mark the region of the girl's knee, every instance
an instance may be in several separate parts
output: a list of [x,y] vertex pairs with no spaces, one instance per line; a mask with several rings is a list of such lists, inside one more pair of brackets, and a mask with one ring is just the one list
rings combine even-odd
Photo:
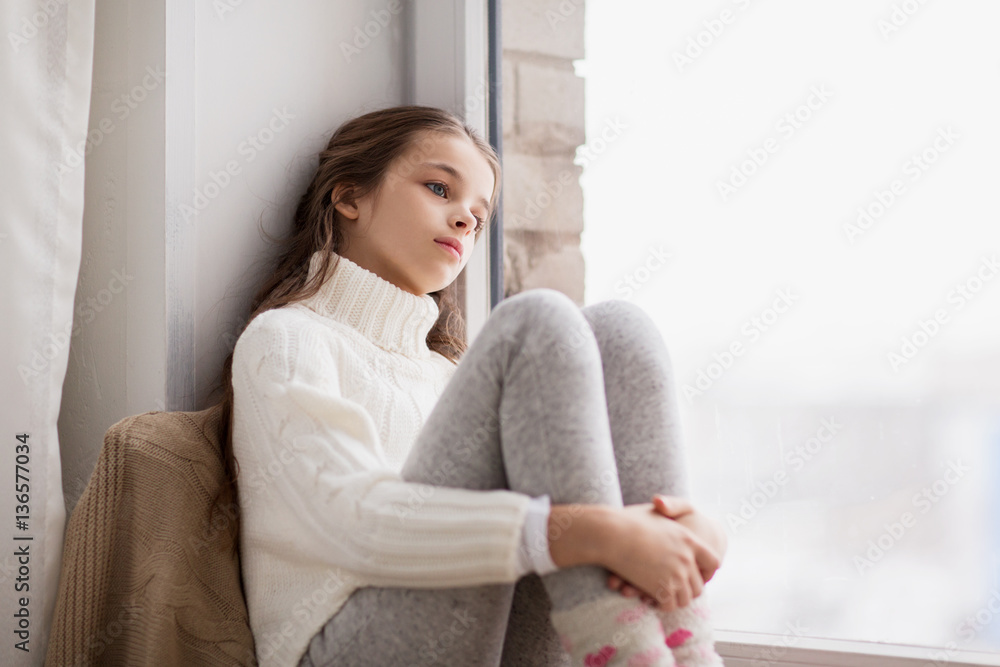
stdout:
[[634,329],[638,327],[644,329],[657,328],[649,315],[644,309],[632,302],[617,298],[603,301],[587,306],[583,309],[583,313],[595,328],[599,327],[614,326]]
[[567,305],[577,308],[576,304],[565,294],[552,288],[544,287],[539,287],[526,290],[506,298],[502,301],[498,307],[510,307],[516,304],[520,307],[533,308],[544,308],[563,307]]
[[506,298],[496,307],[494,311],[503,311],[507,316],[513,312],[530,313],[530,319],[536,322],[547,316],[551,316],[556,319],[563,317],[567,313],[572,317],[579,317],[580,309],[572,299],[560,291],[551,288],[541,287],[527,290]]
[[666,355],[666,344],[658,327],[649,314],[641,307],[629,301],[621,299],[611,299],[584,307],[583,312],[598,339],[607,340],[618,339],[628,341],[640,341],[659,345]]
[[542,336],[559,350],[573,350],[587,344],[587,340],[593,341],[593,333],[579,306],[569,297],[560,291],[549,288],[534,288],[509,297],[500,303],[494,310],[498,317],[506,318],[518,322],[518,336]]

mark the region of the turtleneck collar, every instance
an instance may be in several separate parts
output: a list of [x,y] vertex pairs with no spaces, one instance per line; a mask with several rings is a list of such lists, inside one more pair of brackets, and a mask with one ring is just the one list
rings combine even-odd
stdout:
[[[400,288],[343,256],[332,254],[331,263],[335,261],[317,294],[299,302],[319,314],[350,326],[381,348],[413,357],[427,357],[430,353],[425,339],[439,317],[439,308],[430,295],[417,296]],[[320,253],[315,252],[310,259],[309,278],[319,273]]]

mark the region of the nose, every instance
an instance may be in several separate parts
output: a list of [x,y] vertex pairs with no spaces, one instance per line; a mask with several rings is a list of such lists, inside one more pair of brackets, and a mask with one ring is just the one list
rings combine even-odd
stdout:
[[475,230],[476,224],[475,217],[470,213],[465,213],[455,219],[454,223],[457,228],[465,233],[469,233]]

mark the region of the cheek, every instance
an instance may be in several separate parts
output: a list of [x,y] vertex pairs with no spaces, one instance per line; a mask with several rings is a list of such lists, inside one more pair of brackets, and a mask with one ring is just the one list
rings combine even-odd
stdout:
[[412,197],[402,207],[402,212],[404,216],[419,215],[423,217],[429,216],[433,209],[430,200],[425,197]]

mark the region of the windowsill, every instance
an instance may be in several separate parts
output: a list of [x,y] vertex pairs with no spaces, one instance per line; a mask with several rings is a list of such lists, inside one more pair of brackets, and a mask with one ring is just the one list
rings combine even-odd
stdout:
[[922,646],[800,637],[790,633],[783,635],[715,630],[716,651],[724,658],[726,667],[758,667],[763,664],[772,667],[968,667],[988,665],[1000,666],[1000,654],[958,650]]

